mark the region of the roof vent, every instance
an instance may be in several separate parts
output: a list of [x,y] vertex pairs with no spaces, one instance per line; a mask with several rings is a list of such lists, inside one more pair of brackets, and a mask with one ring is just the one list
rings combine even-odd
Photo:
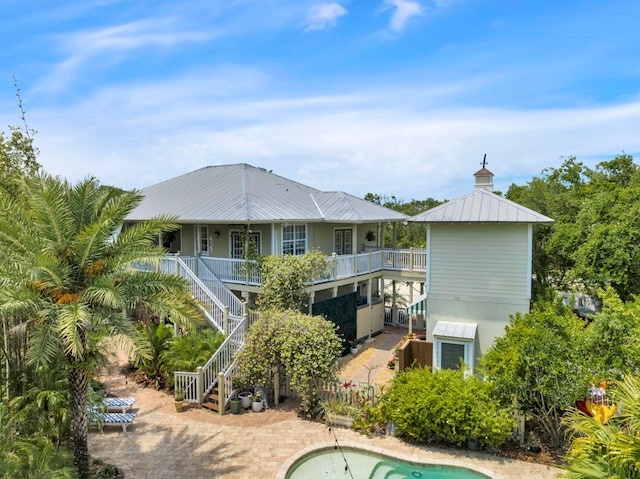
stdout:
[[482,168],[474,174],[475,178],[475,189],[488,189],[493,192],[493,173],[486,168],[486,153],[482,163]]

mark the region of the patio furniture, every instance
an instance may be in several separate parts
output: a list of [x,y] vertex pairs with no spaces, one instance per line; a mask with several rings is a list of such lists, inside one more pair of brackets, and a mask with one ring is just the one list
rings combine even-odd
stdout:
[[136,416],[136,413],[113,413],[91,412],[89,418],[91,425],[96,425],[102,431],[103,426],[120,425],[122,428],[123,432],[126,432],[128,426],[132,424],[133,420]]
[[128,397],[126,398],[111,397],[107,397],[103,399],[103,401],[109,411],[117,410],[123,413],[127,413],[127,412],[133,405],[136,402],[137,398]]

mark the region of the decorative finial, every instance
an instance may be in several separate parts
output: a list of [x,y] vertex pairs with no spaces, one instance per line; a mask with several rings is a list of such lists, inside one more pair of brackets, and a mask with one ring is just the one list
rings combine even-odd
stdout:
[[482,168],[484,168],[486,167],[486,154],[484,154],[484,158],[482,164],[481,162]]

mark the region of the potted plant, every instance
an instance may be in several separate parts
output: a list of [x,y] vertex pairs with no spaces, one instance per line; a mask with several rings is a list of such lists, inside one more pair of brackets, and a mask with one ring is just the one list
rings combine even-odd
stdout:
[[232,396],[234,397],[230,398],[229,403],[230,410],[232,414],[240,414],[240,413],[242,409],[242,403],[241,398],[240,398],[236,396]]
[[349,342],[351,354],[356,355],[358,352],[359,347],[358,342],[354,340],[350,340]]
[[257,391],[255,395],[252,396],[252,400],[251,407],[254,412],[260,412],[263,410],[264,404],[262,396],[260,391]]
[[183,389],[176,389],[174,393],[174,404],[177,412],[182,412],[184,408],[185,392]]
[[242,408],[247,409],[251,408],[252,398],[252,393],[248,391],[243,391],[237,394],[240,399]]

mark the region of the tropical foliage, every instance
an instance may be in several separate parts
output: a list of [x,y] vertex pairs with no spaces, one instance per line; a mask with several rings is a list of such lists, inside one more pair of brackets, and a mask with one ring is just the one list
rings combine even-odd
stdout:
[[261,293],[258,299],[259,306],[262,308],[275,309],[283,311],[300,309],[306,305],[307,298],[306,287],[313,279],[325,274],[327,265],[326,255],[319,251],[311,250],[300,256],[291,255],[273,256],[265,256],[260,259],[260,267],[263,279]]
[[619,412],[610,419],[607,424],[603,424],[577,410],[569,416],[569,428],[574,437],[566,458],[568,462],[566,477],[572,479],[631,479],[640,477],[640,377],[629,375],[609,389],[608,393],[613,401],[619,405]]
[[503,404],[527,413],[555,447],[560,447],[564,442],[563,415],[574,405],[576,400],[584,397],[588,387],[593,357],[585,354],[587,349],[584,332],[584,323],[566,307],[557,302],[536,305],[530,313],[523,315],[518,313],[506,328],[504,335],[496,339],[495,344],[482,356],[480,370],[488,384],[492,386]]
[[153,271],[144,272],[131,268],[136,264],[156,265],[164,252],[152,243],[164,231],[178,227],[167,218],[156,218],[118,233],[125,217],[141,199],[137,193],[100,185],[95,179],[89,178],[74,185],[43,173],[16,182],[17,195],[0,192],[0,236],[3,246],[0,250],[0,309],[5,335],[16,328],[26,329],[27,352],[24,365],[35,370],[55,364],[63,370],[67,380],[71,415],[70,435],[75,464],[81,478],[88,477],[87,420],[88,383],[91,375],[101,358],[106,338],[110,338],[132,355],[149,356],[149,349],[123,312],[143,309],[161,316],[170,316],[173,321],[186,326],[198,317],[198,307],[181,278]]
[[336,328],[333,323],[320,317],[306,315],[297,311],[264,310],[257,321],[251,326],[245,337],[245,347],[239,354],[237,359],[238,369],[238,381],[243,384],[264,386],[273,396],[274,386],[273,370],[289,375],[291,389],[297,393],[301,400],[300,410],[305,414],[311,413],[317,405],[320,399],[318,391],[323,384],[333,379],[336,371],[336,364],[342,350],[342,341],[336,333]]
[[432,372],[426,368],[415,368],[407,371],[395,377],[389,388],[383,393],[379,407],[385,421],[395,424],[395,434],[415,441],[426,442],[435,439],[459,446],[465,443],[468,438],[476,438],[479,446],[496,446],[504,443],[508,435],[513,431],[514,421],[509,409],[501,407],[498,400],[491,395],[491,387],[476,376],[465,377],[464,372],[459,370],[444,370]]

